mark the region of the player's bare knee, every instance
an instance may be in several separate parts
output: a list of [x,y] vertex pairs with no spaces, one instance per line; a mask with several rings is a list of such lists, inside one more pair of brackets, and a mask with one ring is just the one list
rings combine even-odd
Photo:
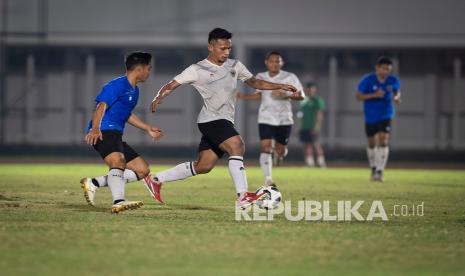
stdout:
[[264,153],[272,153],[272,147],[269,145],[262,145],[261,148],[261,152]]
[[124,159],[118,159],[116,160],[111,160],[113,161],[109,163],[109,166],[112,168],[118,168],[124,170],[126,167],[126,163]]
[[242,139],[238,139],[231,143],[230,146],[230,150],[229,155],[236,155],[243,156],[245,152],[245,145]]
[[199,163],[195,165],[195,172],[198,174],[206,174],[210,172],[214,167],[214,165],[212,164],[199,164]]

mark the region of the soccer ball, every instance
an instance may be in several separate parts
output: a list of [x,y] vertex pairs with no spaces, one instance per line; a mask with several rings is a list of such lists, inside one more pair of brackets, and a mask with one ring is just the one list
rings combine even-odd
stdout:
[[264,209],[268,210],[277,208],[282,199],[282,195],[281,193],[276,187],[272,186],[261,186],[263,187],[259,187],[255,193],[258,195],[263,195],[259,197],[259,198],[255,203],[258,207]]

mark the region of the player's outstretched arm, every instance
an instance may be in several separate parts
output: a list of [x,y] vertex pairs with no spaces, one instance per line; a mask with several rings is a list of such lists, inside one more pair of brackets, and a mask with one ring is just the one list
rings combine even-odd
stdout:
[[182,84],[180,84],[174,80],[171,81],[163,86],[157,93],[151,104],[151,112],[156,112],[158,105],[160,105],[165,97],[174,90],[181,85]]
[[288,97],[293,97],[291,96],[299,97],[297,96],[301,94],[300,93],[294,86],[287,84],[282,84],[274,83],[252,77],[253,78],[251,78],[244,82],[255,89],[264,90],[283,90],[288,92],[290,93],[286,93]]
[[127,122],[135,127],[148,132],[148,133],[154,140],[158,140],[163,136],[163,132],[160,128],[154,127],[144,122],[137,116],[133,113],[132,113]]
[[238,91],[236,94],[236,98],[238,99],[247,100],[261,100],[261,92],[259,91],[255,91],[254,93],[250,94],[246,94]]
[[87,144],[91,145],[95,145],[97,143],[98,139],[103,140],[103,138],[102,134],[100,130],[100,125],[106,109],[108,105],[104,102],[99,102],[97,105],[92,117],[92,127],[89,132],[86,136],[85,139]]
[[297,90],[294,86],[286,84],[282,84],[274,83],[252,77],[246,81],[244,82],[246,83],[250,86],[256,89],[263,90],[283,90],[293,92],[297,92]]

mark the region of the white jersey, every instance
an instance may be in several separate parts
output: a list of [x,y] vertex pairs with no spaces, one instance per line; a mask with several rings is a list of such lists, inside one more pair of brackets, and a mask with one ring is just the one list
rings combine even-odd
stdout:
[[203,123],[221,119],[225,119],[234,123],[236,96],[235,96],[238,79],[244,82],[253,76],[241,62],[233,59],[229,59],[221,66],[212,63],[206,59],[190,66],[173,79],[180,84],[189,84],[193,85],[203,98],[204,102],[203,106],[198,116],[197,123]]
[[[259,110],[258,121],[259,124],[266,124],[276,126],[287,125],[291,125],[294,123],[292,110],[291,99],[277,99],[272,96],[272,90],[259,90],[261,93],[261,102]],[[281,84],[288,84],[293,85],[305,98],[302,85],[295,74],[281,70],[275,77],[270,77],[268,72],[264,72],[257,74],[256,78],[259,79]]]

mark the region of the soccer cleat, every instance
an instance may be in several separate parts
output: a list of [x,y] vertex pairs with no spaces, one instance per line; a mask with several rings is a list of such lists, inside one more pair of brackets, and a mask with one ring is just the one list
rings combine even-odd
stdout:
[[123,211],[129,210],[133,210],[141,208],[143,206],[143,202],[139,201],[122,201],[115,204],[113,204],[111,209],[111,213],[116,214],[117,214]]
[[377,172],[378,176],[378,177],[377,181],[382,182],[384,182],[384,173],[382,170]]
[[236,207],[240,208],[241,209],[245,209],[254,203],[262,196],[263,196],[263,193],[258,195],[254,193],[246,192],[239,196],[239,197],[236,202]]
[[84,178],[80,180],[81,186],[84,192],[84,196],[89,205],[95,206],[95,196],[97,188],[92,182],[92,179],[90,178]]
[[373,174],[372,180],[378,182],[384,182],[384,180],[383,171],[379,170],[381,171],[375,171],[374,176]]
[[161,189],[162,183],[154,180],[150,176],[146,176],[143,180],[143,182],[145,186],[149,191],[152,197],[156,200],[162,204],[164,204],[163,198],[161,196]]
[[371,170],[371,175],[370,180],[372,181],[376,181],[376,167],[372,167]]

